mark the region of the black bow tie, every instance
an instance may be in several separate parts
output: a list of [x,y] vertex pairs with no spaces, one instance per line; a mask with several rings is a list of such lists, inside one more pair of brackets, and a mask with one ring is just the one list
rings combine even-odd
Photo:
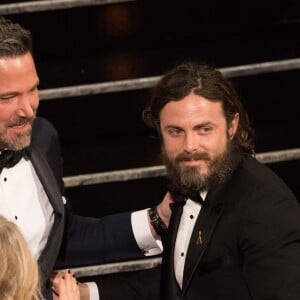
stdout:
[[10,168],[17,164],[25,154],[25,148],[24,150],[16,151],[8,150],[4,150],[0,152],[0,172],[1,172],[3,168]]
[[180,206],[184,206],[186,202],[187,199],[190,199],[201,204],[202,205],[203,204],[203,200],[201,196],[199,191],[191,190],[180,188],[177,187],[171,184],[170,183],[167,187],[168,191],[170,192],[175,203],[176,203]]

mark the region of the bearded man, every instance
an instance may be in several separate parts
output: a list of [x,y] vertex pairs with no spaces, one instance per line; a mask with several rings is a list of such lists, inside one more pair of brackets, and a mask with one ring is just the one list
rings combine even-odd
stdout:
[[[0,16],[0,214],[16,224],[24,236],[32,253],[39,263],[40,283],[44,299],[52,299],[61,289],[51,284],[50,280],[53,269],[57,269],[104,263],[113,260],[126,260],[132,258],[142,258],[149,255],[160,253],[161,249],[157,246],[155,233],[147,214],[147,209],[133,212],[126,212],[100,218],[83,217],[72,213],[70,203],[67,199],[63,179],[63,162],[60,149],[59,135],[52,123],[45,119],[37,116],[39,101],[39,95],[38,90],[39,80],[32,52],[32,42],[31,33],[20,25]],[[90,300],[99,299],[97,286],[93,282],[80,284],[80,298]],[[158,210],[166,223],[170,214],[169,203],[165,197],[165,205],[159,205]],[[167,207],[164,219],[163,207]],[[55,282],[61,282],[60,278]]]
[[164,249],[161,267],[140,273],[135,279],[128,282],[121,282],[119,289],[122,293],[122,299],[203,300],[298,300],[300,296],[300,211],[299,202],[284,182],[266,166],[258,162],[254,156],[254,131],[250,126],[247,114],[234,89],[228,80],[217,70],[207,65],[194,63],[186,63],[178,66],[163,76],[154,90],[153,96],[143,115],[145,122],[156,130],[162,141],[162,150],[170,183],[169,190],[174,199],[173,210],[168,230],[158,221],[156,228],[159,233],[166,232],[163,239]]

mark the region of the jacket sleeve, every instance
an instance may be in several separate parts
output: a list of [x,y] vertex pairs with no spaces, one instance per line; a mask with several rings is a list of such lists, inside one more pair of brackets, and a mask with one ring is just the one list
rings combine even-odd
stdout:
[[[100,218],[92,218],[73,215],[69,199],[65,205],[64,220],[65,225],[63,241],[60,249],[60,253],[56,264],[56,268],[94,264],[98,264],[109,261],[142,257],[143,253],[139,248],[135,240],[132,230],[130,213],[122,213]],[[33,141],[44,155],[54,175],[62,196],[64,195],[63,172],[63,161],[60,146],[59,136],[55,128],[48,120],[39,117],[34,121],[33,134]]]
[[56,264],[56,268],[74,267],[83,265],[102,264],[100,263],[143,257],[144,255],[136,243],[133,233],[131,223],[131,213],[122,213],[103,217],[101,218],[92,218],[75,215],[69,215],[70,219],[65,229],[64,241]]

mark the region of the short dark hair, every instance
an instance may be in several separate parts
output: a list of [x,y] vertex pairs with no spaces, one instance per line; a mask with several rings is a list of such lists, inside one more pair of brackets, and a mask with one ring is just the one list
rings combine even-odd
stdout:
[[254,153],[254,130],[250,125],[248,116],[235,90],[230,82],[224,77],[220,71],[206,64],[200,64],[196,62],[188,62],[179,65],[167,72],[159,81],[154,90],[149,105],[143,110],[143,118],[147,126],[154,128],[161,137],[159,122],[161,109],[170,101],[178,101],[192,93],[199,95],[211,101],[218,102],[222,102],[222,105],[227,124],[232,120],[237,112],[239,115],[239,124],[236,135],[233,140],[236,146],[246,152]]
[[32,53],[32,39],[31,34],[29,30],[25,29],[18,24],[11,21],[1,16],[0,17],[0,57],[11,57],[23,55],[28,52]]

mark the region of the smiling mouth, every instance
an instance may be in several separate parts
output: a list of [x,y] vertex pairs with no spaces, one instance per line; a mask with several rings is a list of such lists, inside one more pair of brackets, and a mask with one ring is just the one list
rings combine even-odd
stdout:
[[20,118],[22,119],[15,120],[15,122],[8,125],[9,128],[16,128],[16,129],[28,126],[30,126],[32,123],[31,119],[27,118]]
[[30,129],[31,125],[31,122],[27,120],[27,121],[24,122],[23,120],[22,124],[20,121],[17,125],[16,123],[8,127],[8,129],[12,130],[12,132],[14,132],[18,134],[21,134],[26,132]]
[[25,123],[24,123],[17,125],[9,126],[12,128],[20,128],[25,126],[29,123],[27,122]]
[[185,160],[181,161],[182,164],[187,165],[198,165],[202,162],[204,162],[204,160],[195,159],[191,159],[189,160]]

